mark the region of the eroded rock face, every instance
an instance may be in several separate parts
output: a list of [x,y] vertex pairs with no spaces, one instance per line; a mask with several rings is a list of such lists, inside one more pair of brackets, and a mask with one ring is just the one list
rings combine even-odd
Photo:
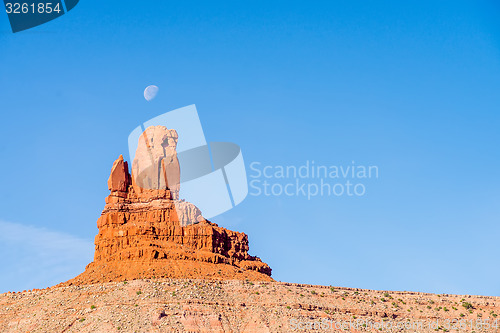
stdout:
[[132,168],[132,175],[129,174],[127,162],[121,156],[114,162],[108,182],[110,194],[106,199],[106,204],[97,224],[99,231],[95,239],[95,249],[94,262],[88,265],[85,272],[66,284],[81,284],[128,280],[137,278],[156,277],[270,280],[271,268],[258,258],[248,254],[248,238],[246,234],[222,228],[204,219],[199,209],[191,203],[178,199],[179,191],[180,168],[175,149],[178,137],[176,132],[161,126],[149,127],[141,136]]

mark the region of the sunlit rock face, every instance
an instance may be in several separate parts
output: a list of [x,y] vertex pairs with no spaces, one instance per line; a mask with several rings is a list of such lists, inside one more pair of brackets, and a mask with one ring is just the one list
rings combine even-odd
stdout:
[[179,199],[180,181],[180,168],[176,150],[178,139],[178,133],[174,130],[170,130],[162,126],[151,126],[145,130],[139,138],[138,145],[132,167],[132,178],[134,190],[140,199],[148,199],[158,197],[165,197],[175,199]]

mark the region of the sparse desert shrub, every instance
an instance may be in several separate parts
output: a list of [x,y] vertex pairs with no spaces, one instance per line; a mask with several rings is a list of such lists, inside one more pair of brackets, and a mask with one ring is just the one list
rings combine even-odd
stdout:
[[463,307],[467,309],[472,309],[473,307],[471,303],[463,301],[462,304]]

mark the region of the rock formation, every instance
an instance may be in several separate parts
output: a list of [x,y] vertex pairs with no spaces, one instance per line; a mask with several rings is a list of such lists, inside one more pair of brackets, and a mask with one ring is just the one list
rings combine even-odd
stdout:
[[121,155],[114,163],[108,181],[109,195],[106,199],[106,204],[97,224],[99,231],[95,239],[95,250],[94,261],[87,266],[85,272],[64,284],[85,284],[155,277],[229,279],[272,280],[270,267],[258,258],[248,254],[248,238],[246,234],[225,229],[204,219],[199,209],[191,203],[179,199],[180,168],[176,153],[177,133],[162,126],[148,127],[141,136],[132,166],[132,176],[129,172],[128,165]]

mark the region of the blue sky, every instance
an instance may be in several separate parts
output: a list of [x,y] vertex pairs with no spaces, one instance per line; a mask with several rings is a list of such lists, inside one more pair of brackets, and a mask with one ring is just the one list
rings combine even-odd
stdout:
[[[4,234],[0,246],[0,292],[47,286],[60,281],[40,269],[52,270],[51,265],[30,266],[37,279],[26,280],[26,257],[45,248],[30,237],[11,236],[27,230],[50,242],[55,234],[77,241],[63,242],[51,250],[56,256],[67,245],[70,253],[78,264],[62,265],[61,281],[82,271],[97,230],[96,223],[108,192],[106,182],[112,163],[121,154],[127,155],[127,137],[135,127],[158,114],[195,103],[208,141],[228,141],[240,144],[247,167],[256,160],[264,165],[303,165],[307,160],[324,165],[378,165],[380,178],[369,180],[364,197],[248,197],[242,204],[213,220],[220,225],[248,233],[251,253],[259,256],[273,268],[273,278],[283,281],[388,290],[406,290],[447,293],[500,295],[500,244],[500,155],[498,151],[500,118],[500,5],[494,1],[394,1],[262,2],[194,2],[144,1],[137,3],[83,0],[70,13],[40,27],[12,35],[5,12],[0,15],[0,111],[3,127],[0,133],[0,181],[0,231]],[[160,86],[160,94],[148,104],[141,94],[150,83]]]

